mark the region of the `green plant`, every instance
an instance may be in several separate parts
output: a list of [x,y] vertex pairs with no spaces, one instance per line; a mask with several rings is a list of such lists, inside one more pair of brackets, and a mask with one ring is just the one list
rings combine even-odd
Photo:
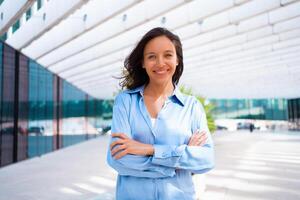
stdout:
[[180,86],[180,91],[185,94],[195,96],[198,101],[203,105],[206,115],[207,119],[208,127],[211,133],[212,133],[216,130],[216,126],[214,120],[212,116],[212,110],[214,107],[214,105],[208,101],[203,97],[199,95],[193,94],[193,93],[191,88],[187,88],[184,86]]

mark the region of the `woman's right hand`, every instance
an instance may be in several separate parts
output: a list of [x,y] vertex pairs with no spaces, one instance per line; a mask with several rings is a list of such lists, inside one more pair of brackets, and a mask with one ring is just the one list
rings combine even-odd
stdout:
[[206,133],[207,134],[205,131],[201,131],[201,133],[198,129],[190,138],[189,143],[188,141],[188,146],[202,146],[206,143],[207,137]]
[[154,153],[154,149],[153,145],[149,144],[142,143],[134,140],[128,137],[126,134],[122,133],[112,133],[111,136],[118,139],[111,143],[110,146],[111,154],[115,159],[119,159],[128,154],[139,155],[146,155],[144,156],[153,155]]

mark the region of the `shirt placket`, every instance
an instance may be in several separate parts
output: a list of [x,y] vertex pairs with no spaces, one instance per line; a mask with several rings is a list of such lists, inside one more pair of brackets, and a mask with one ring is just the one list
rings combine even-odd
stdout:
[[159,121],[163,119],[163,117],[164,113],[167,108],[168,104],[171,102],[169,98],[165,101],[165,102],[162,108],[158,114],[157,117],[156,121],[153,127],[153,131],[156,132],[157,128],[158,130]]
[[155,139],[156,135],[153,129],[150,117],[147,110],[144,102],[144,98],[143,95],[142,95],[139,102],[139,105],[142,115],[151,131]]

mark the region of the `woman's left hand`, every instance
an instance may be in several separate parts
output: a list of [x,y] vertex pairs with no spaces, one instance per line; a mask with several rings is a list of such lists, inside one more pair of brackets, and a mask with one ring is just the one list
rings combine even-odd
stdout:
[[153,146],[149,144],[145,144],[134,140],[128,137],[126,134],[122,133],[112,133],[111,136],[119,138],[119,139],[111,143],[110,147],[111,153],[111,154],[114,158],[115,159],[119,159],[128,154],[139,155],[144,155],[144,156],[148,155],[152,155],[154,154],[154,150]]
[[205,131],[201,131],[201,133],[198,129],[190,138],[188,145],[189,146],[202,146],[206,143],[207,137],[207,133]]

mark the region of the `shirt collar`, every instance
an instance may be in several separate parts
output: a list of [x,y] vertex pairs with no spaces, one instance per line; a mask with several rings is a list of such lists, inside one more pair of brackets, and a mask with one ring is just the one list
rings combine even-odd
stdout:
[[140,93],[141,96],[143,96],[143,93],[145,85],[141,85],[143,86],[140,86],[136,88],[129,90],[125,90],[125,92],[130,94],[135,93]]
[[[184,105],[184,96],[181,92],[178,86],[176,85],[175,84],[175,88],[172,95],[170,97],[171,100],[177,100],[183,107]],[[135,93],[139,93],[142,97],[143,95],[145,85],[141,85],[143,86],[140,86],[134,89],[124,91],[127,93],[131,93],[129,94]]]
[[184,101],[185,103],[184,98],[184,96],[177,85],[175,85],[175,89],[173,93],[172,97],[176,97],[176,98],[180,103],[183,107],[184,105]]

